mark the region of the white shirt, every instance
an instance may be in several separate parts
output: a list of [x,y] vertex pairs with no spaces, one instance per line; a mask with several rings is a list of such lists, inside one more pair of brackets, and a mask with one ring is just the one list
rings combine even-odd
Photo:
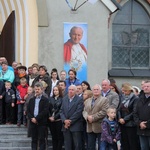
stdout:
[[53,89],[55,85],[56,87],[56,85],[58,81],[59,80],[53,81],[51,78],[52,84],[52,86],[50,96],[51,98],[53,95]]

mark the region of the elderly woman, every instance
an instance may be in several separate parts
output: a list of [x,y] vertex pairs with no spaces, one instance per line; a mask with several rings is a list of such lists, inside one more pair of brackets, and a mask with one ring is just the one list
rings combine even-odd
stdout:
[[85,90],[83,94],[83,100],[86,101],[87,99],[92,97],[93,96],[93,92],[90,90]]
[[3,61],[1,64],[2,68],[2,70],[0,70],[0,81],[4,81],[2,82],[8,81],[12,83],[13,83],[14,79],[14,72],[12,70],[8,69],[8,65],[7,61]]
[[136,125],[133,119],[133,114],[136,104],[138,100],[138,98],[133,92],[132,86],[128,83],[124,83],[122,86],[122,93],[123,93],[121,97],[121,101],[120,105],[118,109],[118,118],[121,128],[121,146],[123,149],[124,150],[139,150],[138,135],[137,137],[136,130]]

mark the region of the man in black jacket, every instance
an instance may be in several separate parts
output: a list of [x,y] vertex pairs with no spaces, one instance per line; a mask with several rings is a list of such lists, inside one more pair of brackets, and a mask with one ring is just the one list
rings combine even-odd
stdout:
[[37,150],[38,138],[39,140],[39,145],[40,149],[38,150],[45,150],[46,148],[46,140],[45,142],[46,136],[47,127],[48,115],[48,108],[49,104],[48,103],[48,99],[42,95],[43,91],[43,87],[41,83],[39,82],[38,82],[34,85],[35,95],[33,98],[31,98],[29,102],[27,111],[28,117],[30,121],[31,134],[32,140],[32,150]]
[[142,95],[141,94],[140,99],[137,104],[134,114],[134,119],[137,125],[138,129],[138,131],[137,132],[140,138],[140,140],[141,150],[149,150],[150,148],[150,79],[149,81],[145,81],[143,91],[144,91]]

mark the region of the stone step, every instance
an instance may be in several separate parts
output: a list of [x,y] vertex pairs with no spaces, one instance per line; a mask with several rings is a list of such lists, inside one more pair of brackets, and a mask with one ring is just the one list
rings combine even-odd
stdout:
[[7,147],[5,146],[10,147],[30,147],[31,145],[31,139],[15,139],[15,136],[14,139],[0,139],[0,147]]
[[[31,147],[19,147],[21,148],[17,147],[0,147],[0,150],[31,150]],[[46,149],[47,150],[53,150],[52,146],[51,146]],[[62,149],[64,150],[64,148]]]
[[5,132],[1,131],[0,134],[0,139],[11,139],[18,138],[16,139],[20,138],[24,138],[22,139],[27,138],[27,131],[15,132],[10,132],[12,131],[8,132]]
[[[0,150],[31,150],[31,138],[29,137],[27,137],[27,127],[24,127],[23,125],[20,127],[19,127],[16,125],[0,125]],[[52,141],[50,131],[48,134],[47,148],[48,146],[47,150],[52,150]]]
[[19,127],[16,125],[0,125],[0,133],[1,131],[5,131],[10,132],[8,131],[14,132],[19,131],[17,132],[23,131],[27,131],[27,127],[24,127],[22,124],[21,127]]
[[31,150],[31,147],[19,147],[21,148],[17,147],[0,147],[0,150]]
[[[0,150],[1,150],[1,147],[6,147],[4,146],[11,147],[19,147],[17,148],[24,147],[29,147],[31,144],[31,138],[27,137],[29,138],[25,137],[21,138],[23,137],[20,138],[19,136],[18,139],[15,135],[13,138],[2,138],[4,139],[0,138]],[[48,142],[47,145],[50,146],[52,145],[52,139],[50,138],[48,138]]]
[[[26,144],[25,142],[21,140],[21,143],[20,140],[17,140],[17,142],[13,140],[12,142],[12,140],[8,140],[7,142],[3,140],[2,142],[0,139],[0,150],[31,150],[31,146],[30,148],[31,144],[31,141],[26,141]],[[47,148],[48,146],[47,150],[53,150],[51,141],[48,141]],[[18,143],[19,141],[19,145]],[[63,149],[64,150],[64,146]]]

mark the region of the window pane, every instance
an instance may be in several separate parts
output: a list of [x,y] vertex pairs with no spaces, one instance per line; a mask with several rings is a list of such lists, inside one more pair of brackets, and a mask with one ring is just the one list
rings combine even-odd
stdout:
[[148,15],[144,9],[145,8],[141,7],[142,6],[138,3],[133,1],[133,5],[132,20],[132,24],[149,24],[150,26],[150,20]]
[[143,26],[133,25],[132,28],[133,32],[132,30],[132,37],[131,42],[132,40],[132,45],[139,46],[149,46],[150,40],[150,26]]
[[136,46],[149,46],[150,36],[150,26],[146,26],[134,25],[132,26],[132,33],[130,29],[131,27],[130,25],[113,25],[113,29],[114,29],[113,33],[112,37],[113,35],[112,43],[114,47],[114,45],[131,46],[131,44]]
[[144,48],[140,47],[142,48],[133,48],[131,52],[132,62],[132,67],[148,67],[149,65],[149,48]]
[[126,3],[122,9],[120,12],[119,10],[119,12],[115,18],[114,21],[114,23],[127,24],[131,24],[131,3]]
[[130,31],[131,33],[130,29],[130,25],[113,25],[113,36],[112,34],[113,37],[112,42],[113,46],[116,45],[123,45],[121,46],[126,45],[130,45],[130,40],[131,42],[130,37]]
[[112,56],[113,67],[129,67],[130,66],[130,62],[129,59],[130,61],[129,56],[130,48],[115,47],[113,47],[113,51]]
[[150,68],[150,22],[150,18],[147,13],[144,9],[140,4],[133,0],[130,0],[124,5],[122,10],[118,12],[115,18],[113,23],[112,42],[112,67],[115,68],[136,68],[141,69],[146,68]]

